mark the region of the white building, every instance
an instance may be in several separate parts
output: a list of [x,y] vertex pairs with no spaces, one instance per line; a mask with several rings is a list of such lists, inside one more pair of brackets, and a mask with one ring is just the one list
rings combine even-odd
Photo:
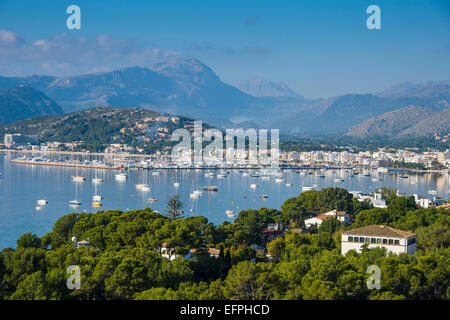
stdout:
[[381,247],[385,247],[388,251],[396,254],[403,253],[413,254],[417,248],[417,239],[416,234],[382,225],[372,225],[363,227],[344,232],[341,234],[341,252],[344,256],[348,251],[353,250],[360,252],[363,245],[368,244],[368,248]]
[[314,225],[318,226],[319,228],[322,223],[322,222],[329,218],[334,217],[338,219],[341,224],[344,223],[350,223],[350,217],[343,211],[331,210],[331,211],[324,213],[308,219],[305,219],[305,225],[308,229],[309,228]]
[[382,194],[378,193],[374,193],[373,197],[370,197],[372,205],[376,208],[387,208],[386,201],[382,198]]
[[350,216],[344,211],[338,211],[335,209],[325,213],[325,215],[337,218],[340,222],[341,223],[350,223]]
[[318,216],[306,219],[305,220],[305,225],[308,229],[309,228],[314,225],[318,226],[319,228],[322,223],[322,222],[328,218],[330,218],[330,216],[327,216],[323,214],[322,215],[318,215]]

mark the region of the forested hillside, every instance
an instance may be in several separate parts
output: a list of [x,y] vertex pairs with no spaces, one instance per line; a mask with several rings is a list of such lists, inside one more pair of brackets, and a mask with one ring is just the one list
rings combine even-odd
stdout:
[[[170,218],[148,209],[127,212],[109,211],[94,213],[72,213],[62,217],[55,223],[52,231],[41,237],[27,233],[17,239],[17,249],[3,249],[0,254],[0,298],[5,299],[350,299],[449,299],[450,253],[448,246],[450,241],[450,211],[417,208],[412,198],[397,197],[388,190],[382,194],[389,203],[387,209],[372,209],[368,204],[355,201],[345,189],[329,188],[320,191],[306,192],[286,201],[281,210],[263,208],[241,211],[235,222],[214,226],[205,217]],[[340,234],[343,230],[373,224],[382,224],[418,233],[418,250],[415,254],[388,255],[383,248],[365,249],[359,254],[352,250],[345,256],[340,255]],[[351,213],[353,226],[340,226],[331,219],[326,220],[316,232],[301,234],[288,231],[281,237],[265,244],[260,234],[270,222],[284,222],[289,228],[302,226],[304,219],[315,212],[323,212],[331,207]],[[379,265],[381,272],[381,289],[369,290],[366,285],[368,265]],[[71,291],[66,287],[67,267],[77,265],[81,270],[81,288]],[[161,256],[160,249],[163,245],[179,255],[173,262]],[[74,237],[90,241],[89,247],[75,248],[70,239]],[[220,249],[218,257],[209,257],[208,248]],[[255,244],[268,247],[269,259]],[[193,254],[190,259],[183,258],[189,251]]]

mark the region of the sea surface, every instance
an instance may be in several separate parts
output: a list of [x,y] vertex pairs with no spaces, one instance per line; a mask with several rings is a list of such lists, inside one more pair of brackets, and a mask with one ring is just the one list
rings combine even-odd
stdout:
[[[234,218],[226,215],[225,210],[234,210],[236,217],[240,210],[257,209],[263,207],[279,209],[286,199],[297,196],[302,191],[301,187],[317,185],[316,190],[331,186],[369,193],[383,186],[395,188],[407,194],[423,194],[430,198],[428,190],[437,190],[440,197],[446,199],[450,197],[450,177],[448,173],[408,173],[408,179],[401,178],[402,173],[387,174],[371,171],[372,177],[357,175],[351,178],[345,170],[327,170],[319,172],[326,176],[322,178],[312,175],[301,175],[293,170],[284,170],[281,177],[271,176],[269,180],[258,177],[245,176],[237,170],[226,170],[230,172],[224,178],[204,176],[209,170],[162,169],[156,170],[131,170],[127,171],[128,179],[124,182],[116,181],[114,175],[119,171],[24,165],[11,163],[10,160],[20,155],[11,153],[6,155],[0,154],[0,249],[7,247],[15,248],[17,239],[22,233],[31,232],[41,236],[50,231],[56,220],[66,214],[73,212],[93,212],[112,209],[127,210],[149,207],[164,214],[167,200],[177,193],[184,204],[184,216],[203,216],[216,225],[228,221],[232,222]],[[192,191],[208,184],[219,187],[217,192],[205,192],[199,199],[192,199],[188,196]],[[102,207],[98,208],[92,207],[92,197],[94,193],[103,196]],[[136,184],[145,183],[151,186],[151,191],[146,192],[136,189]],[[69,206],[69,200],[79,199],[83,204],[76,208]],[[72,182],[73,175],[82,175],[86,177],[85,182]],[[48,204],[37,210],[36,202],[40,199],[48,200]],[[103,183],[94,185],[91,181],[95,177],[103,178]],[[156,198],[157,202],[151,203],[147,202],[147,198]],[[372,181],[373,176],[379,176],[381,181]],[[259,186],[255,189],[250,188],[251,183],[255,183]],[[334,178],[343,178],[344,182],[335,182]],[[276,182],[275,178],[282,178],[283,182]],[[267,199],[260,198],[263,194],[268,195]],[[174,186],[175,181],[179,183],[179,187]],[[152,171],[159,171],[157,175]]]

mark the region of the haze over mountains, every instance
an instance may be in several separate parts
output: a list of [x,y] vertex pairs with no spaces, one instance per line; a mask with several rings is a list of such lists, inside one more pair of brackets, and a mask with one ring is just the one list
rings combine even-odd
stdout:
[[259,77],[257,77],[248,80],[238,85],[238,88],[242,91],[255,97],[300,97],[300,95],[283,83],[271,82]]
[[12,88],[0,90],[0,124],[8,123],[26,118],[49,115],[63,114],[62,108],[51,99],[43,93],[32,88],[20,85]]
[[[344,133],[359,124],[374,117],[410,106],[427,108],[423,115],[430,115],[434,112],[440,112],[450,107],[450,81],[437,81],[420,84],[404,83],[374,94],[348,94],[325,99],[307,99],[284,84],[271,82],[260,78],[254,78],[242,84],[237,88],[223,82],[208,66],[193,58],[178,58],[162,63],[154,64],[144,67],[129,67],[114,71],[69,77],[34,76],[28,77],[0,77],[0,88],[9,88],[19,85],[25,85],[39,90],[62,106],[65,112],[76,111],[98,106],[139,107],[155,111],[183,115],[202,120],[216,126],[227,127],[250,126],[272,128],[279,128],[283,133],[320,135]],[[350,132],[364,132],[361,136],[369,135],[376,131],[359,128]],[[398,117],[399,122],[413,120],[400,117],[401,113],[393,113],[389,117]],[[397,124],[392,134],[396,135],[399,128],[405,124]],[[438,130],[448,130],[448,124],[443,123]],[[25,112],[22,119],[30,116]],[[420,112],[416,116],[417,121],[420,117]]]

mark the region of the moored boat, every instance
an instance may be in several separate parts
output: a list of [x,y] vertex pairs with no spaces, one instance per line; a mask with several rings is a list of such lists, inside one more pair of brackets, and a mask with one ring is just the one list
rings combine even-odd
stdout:
[[37,200],[37,204],[40,206],[46,205],[48,202],[48,201],[43,199],[41,200]]

